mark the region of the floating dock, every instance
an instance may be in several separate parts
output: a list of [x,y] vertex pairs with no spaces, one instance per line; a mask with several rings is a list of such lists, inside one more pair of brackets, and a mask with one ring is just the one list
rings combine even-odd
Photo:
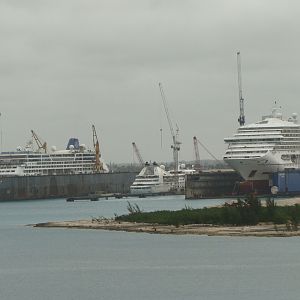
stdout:
[[207,170],[194,174],[190,174],[186,175],[185,198],[188,199],[214,198],[225,197],[232,196],[236,183],[243,180],[239,174],[233,170],[221,170]]
[[22,176],[4,177],[0,178],[0,201],[2,201],[36,199],[61,198],[78,197],[89,195],[100,191],[104,193],[127,194],[130,192],[130,186],[133,182],[138,172],[117,172],[115,173],[80,174],[68,175],[56,175],[34,176]]

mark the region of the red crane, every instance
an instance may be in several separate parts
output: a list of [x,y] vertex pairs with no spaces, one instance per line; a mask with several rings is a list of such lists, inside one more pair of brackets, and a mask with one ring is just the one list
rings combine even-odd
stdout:
[[32,129],[31,131],[32,135],[38,147],[38,151],[40,151],[42,148],[44,152],[47,153],[47,144],[46,142],[42,142],[35,132]]
[[103,166],[100,160],[101,155],[100,150],[99,142],[98,139],[95,127],[96,126],[92,125],[93,137],[93,144],[95,152],[95,168],[96,172],[101,172],[99,171],[103,170]]

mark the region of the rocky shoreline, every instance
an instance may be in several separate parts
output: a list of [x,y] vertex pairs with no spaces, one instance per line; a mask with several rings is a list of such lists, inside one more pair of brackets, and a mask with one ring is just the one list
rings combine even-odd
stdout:
[[280,225],[268,224],[260,224],[253,226],[224,226],[202,225],[197,224],[177,226],[140,223],[118,222],[112,219],[95,219],[91,220],[68,221],[40,223],[33,225],[34,227],[59,228],[91,229],[117,231],[134,232],[156,234],[172,234],[181,235],[188,234],[214,236],[245,236],[268,237],[283,237],[300,236],[300,231],[293,229],[285,224]]

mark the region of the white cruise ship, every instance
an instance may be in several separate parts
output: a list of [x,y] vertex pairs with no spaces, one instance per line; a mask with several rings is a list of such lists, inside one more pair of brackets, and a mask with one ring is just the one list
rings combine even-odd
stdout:
[[49,153],[44,149],[46,151],[41,151],[42,146],[37,150],[33,149],[33,143],[31,142],[23,148],[19,146],[15,152],[2,152],[0,155],[0,177],[7,176],[27,176],[50,175],[81,174],[88,174],[102,172],[108,172],[109,170],[106,164],[99,157],[97,158],[96,151],[87,149],[85,145],[80,145],[78,138],[71,138],[65,150],[57,150],[54,146]]
[[225,142],[228,144],[228,148],[223,158],[225,162],[229,164],[234,169],[239,172],[244,179],[252,181],[265,180],[269,180],[270,174],[275,172],[282,171],[287,168],[299,168],[300,154],[300,126],[297,119],[297,114],[293,114],[289,119],[284,120],[278,108],[274,108],[271,115],[262,117],[262,120],[256,123],[240,126],[236,134],[230,138],[225,138]]
[[145,166],[137,176],[130,188],[130,193],[136,195],[159,194],[163,194],[173,192],[184,192],[185,188],[185,178],[186,174],[190,174],[195,172],[195,170],[186,169],[184,164],[180,164],[177,174],[175,174],[174,170],[166,171],[164,165],[159,166],[155,163],[152,164],[146,163]]
[[170,172],[166,171],[163,165],[159,166],[155,163],[152,164],[146,163],[144,167],[141,171],[136,177],[134,182],[130,187],[130,191],[132,195],[162,194],[170,192],[172,185],[172,181],[173,177]]

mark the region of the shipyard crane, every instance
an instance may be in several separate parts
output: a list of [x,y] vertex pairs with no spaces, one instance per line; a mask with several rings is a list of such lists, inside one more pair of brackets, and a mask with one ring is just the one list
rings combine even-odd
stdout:
[[46,142],[42,142],[35,132],[32,130],[31,129],[32,136],[34,139],[38,147],[38,151],[41,151],[42,148],[44,152],[47,153],[47,144]]
[[199,154],[198,141],[196,136],[194,136],[193,139],[194,146],[195,158],[195,169],[198,171],[202,170],[201,169],[200,156]]
[[242,126],[245,124],[244,106],[244,99],[242,93],[242,82],[241,65],[241,61],[240,52],[237,52],[237,60],[238,76],[238,80],[239,96],[240,114],[238,121],[241,127]]
[[182,144],[178,141],[179,129],[177,125],[176,133],[175,133],[170,116],[167,104],[166,99],[163,88],[161,83],[159,83],[159,86],[164,108],[169,126],[172,137],[173,143],[171,146],[172,150],[173,150],[174,168],[174,172],[176,183],[176,189],[178,189],[178,179],[179,181],[178,174],[178,170],[179,160],[178,156],[180,148],[180,144]]
[[132,142],[133,149],[135,154],[138,159],[140,165],[144,166],[144,164],[145,164],[143,159],[137,146],[135,142]]
[[101,155],[100,150],[99,142],[98,139],[95,127],[96,126],[92,125],[93,137],[93,144],[95,152],[95,168],[96,172],[101,172],[99,171],[103,170],[103,166],[100,160]]

